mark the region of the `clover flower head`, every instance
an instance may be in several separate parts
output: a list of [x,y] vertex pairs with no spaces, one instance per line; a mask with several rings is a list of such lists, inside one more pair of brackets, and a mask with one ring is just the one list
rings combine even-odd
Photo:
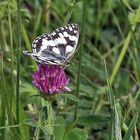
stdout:
[[65,73],[64,69],[56,65],[48,66],[50,65],[44,64],[40,64],[39,66],[39,70],[33,73],[32,76],[32,81],[34,86],[35,84],[35,87],[39,89],[43,95],[52,95],[56,93],[62,93],[62,91],[70,91],[70,90],[67,86],[69,82],[69,80]]

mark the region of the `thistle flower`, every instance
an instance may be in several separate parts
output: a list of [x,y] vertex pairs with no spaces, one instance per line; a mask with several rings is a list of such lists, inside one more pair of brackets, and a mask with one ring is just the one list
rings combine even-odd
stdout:
[[56,93],[61,93],[63,91],[70,91],[70,90],[67,86],[69,82],[69,80],[66,75],[63,68],[60,67],[55,65],[51,66],[49,66],[46,64],[40,64],[39,66],[39,70],[33,73],[32,77],[32,81],[35,86],[35,87],[39,89],[43,95],[44,96],[48,95],[52,95]]

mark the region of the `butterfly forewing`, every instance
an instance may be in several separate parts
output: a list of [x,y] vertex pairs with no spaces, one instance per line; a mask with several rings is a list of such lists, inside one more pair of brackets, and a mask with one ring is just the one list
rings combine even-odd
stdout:
[[61,27],[55,30],[52,34],[52,38],[54,41],[56,45],[56,46],[59,50],[61,55],[67,58],[68,59],[72,56],[74,51],[75,51],[78,41],[79,35],[79,29],[77,24],[68,24],[67,26]]
[[79,28],[77,24],[68,24],[68,25],[61,27],[57,29],[53,32],[50,34],[46,34],[46,33],[40,36],[39,36],[33,41],[32,46],[32,50],[33,52],[24,51],[25,54],[27,55],[31,55],[36,61],[40,63],[44,63],[54,65],[65,65],[73,55],[75,51],[78,42],[79,34]]

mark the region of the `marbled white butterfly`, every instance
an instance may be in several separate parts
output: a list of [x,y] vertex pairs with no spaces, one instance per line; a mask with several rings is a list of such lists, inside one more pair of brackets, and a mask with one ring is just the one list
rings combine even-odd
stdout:
[[67,64],[74,54],[78,43],[79,33],[79,28],[77,24],[76,23],[72,23],[62,27],[58,28],[50,34],[48,34],[46,33],[40,36],[39,36],[33,41],[32,46],[32,52],[27,51],[23,51],[24,54],[29,55],[36,61],[40,63],[55,65],[60,65],[64,66]]

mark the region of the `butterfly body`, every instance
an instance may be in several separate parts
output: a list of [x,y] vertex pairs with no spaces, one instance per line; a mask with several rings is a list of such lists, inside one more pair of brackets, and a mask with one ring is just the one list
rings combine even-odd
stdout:
[[36,61],[40,63],[43,63],[53,65],[66,65],[72,57],[73,56],[78,43],[79,33],[79,28],[77,24],[73,23],[59,28],[50,34],[48,34],[46,33],[40,36],[39,36],[33,41],[32,46],[32,52],[27,51],[23,51],[24,54],[29,55]]

